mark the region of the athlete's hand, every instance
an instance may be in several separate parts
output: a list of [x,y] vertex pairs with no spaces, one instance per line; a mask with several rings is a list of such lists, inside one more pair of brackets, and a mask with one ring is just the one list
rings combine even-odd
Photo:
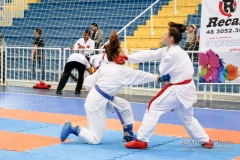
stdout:
[[159,82],[170,81],[170,77],[168,73],[167,75],[164,75],[160,77],[161,76],[158,76],[157,81]]
[[82,45],[79,45],[79,49],[84,49],[86,48]]

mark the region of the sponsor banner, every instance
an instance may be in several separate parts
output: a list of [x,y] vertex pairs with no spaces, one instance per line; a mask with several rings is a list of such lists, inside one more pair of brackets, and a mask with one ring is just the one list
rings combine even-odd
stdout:
[[202,0],[202,8],[200,36],[200,45],[199,49],[201,53],[199,53],[199,83],[240,83],[240,76],[239,72],[240,64],[240,0]]

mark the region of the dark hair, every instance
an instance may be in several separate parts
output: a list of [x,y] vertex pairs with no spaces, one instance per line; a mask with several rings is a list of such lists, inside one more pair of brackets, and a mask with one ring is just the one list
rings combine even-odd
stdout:
[[110,35],[109,42],[106,46],[105,44],[105,50],[107,54],[107,57],[109,61],[114,61],[119,55],[121,51],[120,42],[116,31],[114,29]]
[[40,28],[36,28],[35,30],[40,36],[42,33],[42,29]]
[[98,27],[97,23],[92,23],[91,25],[96,26],[94,27]]
[[182,40],[182,33],[184,33],[186,29],[185,25],[172,22],[170,22],[168,23],[169,27],[170,27],[168,31],[169,31],[169,36],[170,36],[174,37],[174,41],[176,45],[177,44]]
[[85,30],[84,33],[86,33],[91,36],[91,31],[89,30]]

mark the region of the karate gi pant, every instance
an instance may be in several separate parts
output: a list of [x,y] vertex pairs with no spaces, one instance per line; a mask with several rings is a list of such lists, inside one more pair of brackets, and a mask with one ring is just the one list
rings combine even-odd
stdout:
[[185,108],[179,100],[176,94],[174,89],[169,92],[169,94],[165,97],[160,102],[158,97],[151,103],[150,109],[145,112],[142,124],[138,131],[137,135],[137,139],[141,141],[148,142],[149,142],[149,139],[153,133],[160,117],[167,112],[171,112],[173,109],[175,113],[176,112],[182,121],[184,126],[191,138],[200,142],[206,142],[210,141],[208,136],[201,125],[200,125],[198,121],[193,115],[193,107]]
[[81,128],[81,130],[79,134],[80,139],[87,143],[92,144],[97,144],[101,143],[102,139],[103,139],[106,128],[106,120],[107,112],[109,109],[109,107],[112,111],[114,109],[111,107],[115,107],[121,116],[124,122],[123,125],[127,125],[135,123],[134,122],[134,117],[133,119],[132,109],[129,102],[119,97],[114,97],[113,103],[117,106],[112,106],[107,99],[103,97],[93,88],[89,93],[90,99],[89,97],[86,99],[85,108],[87,118],[89,126],[89,128],[85,128],[85,127]]

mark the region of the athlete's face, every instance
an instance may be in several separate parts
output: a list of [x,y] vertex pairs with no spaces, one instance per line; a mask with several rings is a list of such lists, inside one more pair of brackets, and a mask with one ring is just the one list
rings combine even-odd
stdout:
[[163,44],[167,46],[171,45],[173,42],[173,37],[169,35],[169,31],[166,31],[164,35],[162,37]]
[[168,45],[169,43],[170,37],[169,36],[169,32],[167,30],[162,37],[162,40],[164,45]]

